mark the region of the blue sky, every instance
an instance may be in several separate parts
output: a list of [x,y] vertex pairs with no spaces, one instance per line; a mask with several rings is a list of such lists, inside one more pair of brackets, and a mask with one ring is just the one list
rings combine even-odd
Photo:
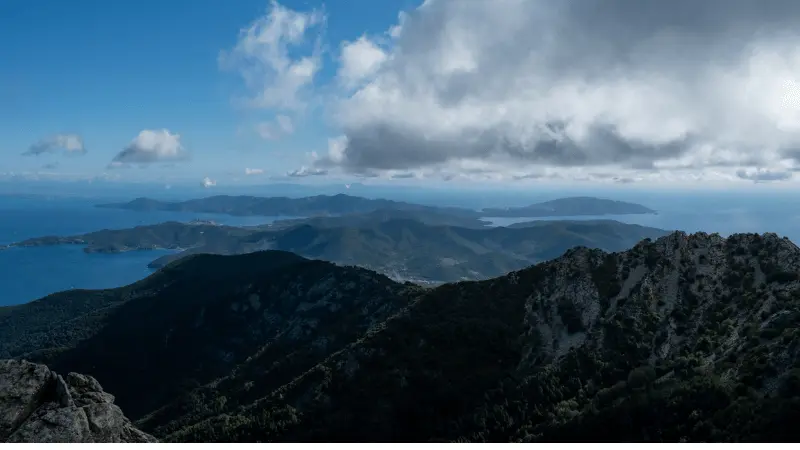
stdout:
[[697,14],[695,0],[608,0],[604,2],[527,0],[228,0],[2,0],[0,8],[0,178],[52,179],[99,178],[167,183],[184,181],[212,186],[270,180],[299,182],[432,183],[532,186],[586,183],[638,188],[650,185],[712,187],[759,184],[794,186],[800,162],[800,1],[774,0],[768,10],[748,0],[705,0],[705,14]]
[[[306,152],[327,148],[328,128],[319,110],[307,113],[295,133],[277,140],[262,139],[252,128],[254,124],[271,117],[271,111],[240,107],[235,100],[245,90],[241,76],[234,70],[223,70],[218,63],[220,52],[235,47],[239,31],[269,12],[271,2],[263,0],[116,0],[82,0],[71,2],[60,0],[4,0],[0,5],[0,55],[0,133],[4,138],[0,145],[0,172],[48,170],[52,172],[97,174],[105,171],[112,158],[144,129],[166,129],[181,136],[181,143],[191,154],[191,159],[166,168],[150,166],[145,173],[120,172],[126,177],[161,175],[196,179],[254,168],[277,174],[302,166]],[[282,6],[300,11],[321,10],[326,14],[325,44],[355,39],[364,33],[381,33],[397,22],[398,11],[417,5],[407,0],[330,0],[325,2],[307,1],[283,1]],[[83,156],[66,157],[59,154],[21,155],[35,142],[59,134],[81,135],[87,152]],[[334,61],[339,50],[334,44],[323,51],[324,63],[314,79],[324,86],[335,74]]]

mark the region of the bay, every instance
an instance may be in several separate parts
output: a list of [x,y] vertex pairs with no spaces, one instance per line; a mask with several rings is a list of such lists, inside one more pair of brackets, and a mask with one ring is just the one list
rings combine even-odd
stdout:
[[[0,251],[0,306],[25,303],[59,291],[74,289],[97,289],[123,286],[141,279],[153,272],[146,265],[156,258],[172,252],[168,250],[135,251],[118,254],[90,254],[83,252],[83,246],[75,245],[26,248],[12,248]],[[0,197],[0,246],[30,238],[53,235],[63,236],[86,233],[103,229],[119,229],[171,221],[188,222],[195,219],[210,220],[221,224],[237,226],[249,226],[272,222],[279,218],[258,216],[250,217],[234,217],[225,215],[159,211],[151,212],[139,212],[95,207],[93,201],[85,199],[59,199]]]

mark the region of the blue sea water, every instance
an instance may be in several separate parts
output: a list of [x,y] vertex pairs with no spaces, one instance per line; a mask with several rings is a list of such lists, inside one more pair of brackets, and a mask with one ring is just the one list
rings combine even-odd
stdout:
[[[88,254],[83,252],[83,246],[73,245],[27,248],[12,248],[0,251],[0,306],[25,303],[59,291],[75,288],[99,289],[122,286],[143,278],[153,272],[146,267],[149,262],[170,252],[166,250],[139,251],[120,254]],[[235,217],[222,215],[174,212],[140,212],[100,208],[96,208],[91,200],[81,199],[59,199],[55,200],[0,197],[0,245],[14,243],[28,238],[52,235],[75,235],[103,229],[118,229],[170,221],[187,222],[196,219],[205,219],[228,225],[254,225],[272,222],[275,217]]]
[[501,218],[485,217],[495,226],[506,226],[514,223],[538,220],[610,220],[670,230],[679,230],[691,233],[698,232],[718,233],[725,237],[737,233],[758,233],[773,232],[789,238],[794,242],[800,244],[800,196],[788,193],[783,195],[766,195],[750,196],[723,194],[681,195],[676,194],[634,198],[628,200],[639,202],[658,211],[658,214],[549,217],[534,218]]

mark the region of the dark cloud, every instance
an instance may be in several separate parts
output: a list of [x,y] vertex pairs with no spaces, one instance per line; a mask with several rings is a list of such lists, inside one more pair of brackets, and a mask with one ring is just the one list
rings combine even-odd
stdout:
[[512,178],[515,180],[521,180],[540,179],[545,178],[545,175],[538,173],[529,173],[525,174],[519,175],[514,175]]
[[404,172],[402,173],[397,173],[392,175],[391,178],[396,179],[407,179],[414,178],[416,174],[409,172]]
[[800,148],[795,147],[791,148],[784,149],[780,152],[785,158],[792,159],[796,164],[800,164]]
[[793,174],[792,171],[777,171],[760,169],[749,171],[741,169],[736,172],[736,174],[739,178],[756,182],[763,182],[784,181],[792,178]]
[[[511,158],[531,163],[571,167],[620,163],[628,166],[652,168],[654,158],[678,158],[688,150],[691,140],[687,138],[662,145],[654,145],[642,142],[624,140],[607,128],[597,128],[590,131],[588,137],[590,145],[582,144],[555,130],[554,135],[533,143],[519,143],[496,131],[488,131],[459,139],[429,139],[405,129],[394,129],[388,124],[377,127],[357,130],[348,134],[348,144],[343,153],[342,166],[352,171],[368,168],[378,170],[401,169],[408,170],[446,162],[456,155],[469,159]],[[328,158],[324,158],[316,163],[322,168],[337,165]]]
[[609,173],[595,172],[594,173],[590,173],[588,179],[593,180],[605,180],[620,184],[629,184],[637,182],[636,178]]

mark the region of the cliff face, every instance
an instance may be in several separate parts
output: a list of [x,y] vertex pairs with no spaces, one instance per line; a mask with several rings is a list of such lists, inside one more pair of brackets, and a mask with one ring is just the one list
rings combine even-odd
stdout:
[[135,443],[156,442],[155,438],[135,428],[114,403],[114,396],[105,392],[95,378],[70,372],[65,378],[49,370],[46,366],[19,360],[0,360],[0,441],[11,443]]

